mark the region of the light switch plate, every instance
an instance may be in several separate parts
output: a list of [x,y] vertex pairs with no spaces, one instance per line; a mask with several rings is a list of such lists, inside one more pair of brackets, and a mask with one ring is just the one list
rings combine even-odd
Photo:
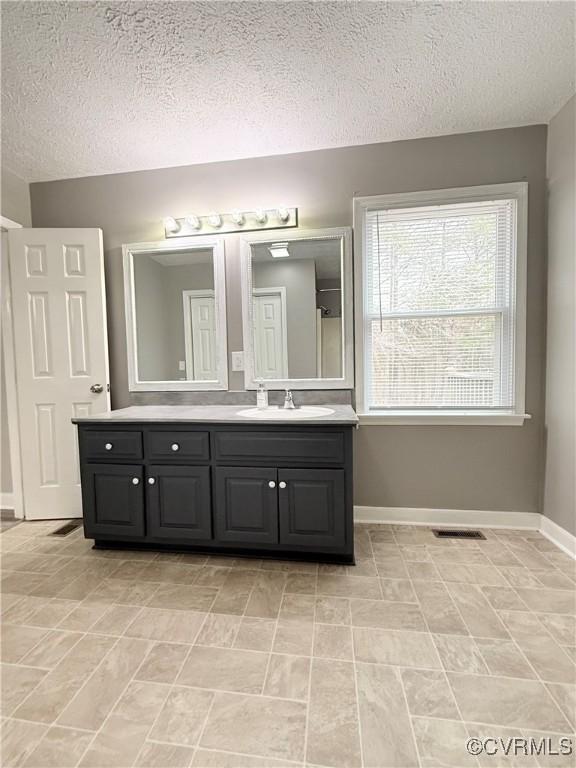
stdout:
[[234,351],[231,353],[232,361],[232,371],[238,372],[244,370],[244,351]]

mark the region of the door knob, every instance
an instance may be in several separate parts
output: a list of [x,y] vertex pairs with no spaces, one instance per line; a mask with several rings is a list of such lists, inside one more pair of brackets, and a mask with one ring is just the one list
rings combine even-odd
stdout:
[[148,484],[150,485],[154,485],[156,481],[155,482],[155,478],[152,478],[152,477],[148,479]]
[[99,394],[103,392],[104,387],[100,384],[94,384],[90,387],[90,391],[95,394]]
[[180,447],[178,443],[173,443],[171,446],[171,450],[173,451],[177,451],[181,448]]
[[285,489],[287,486],[286,482],[282,481],[279,483],[279,487],[282,489]]
[[275,481],[269,481],[268,485],[269,485],[270,488],[275,488],[276,486],[276,485]]
[[132,479],[132,484],[136,486],[137,484],[138,486],[140,482],[139,478],[135,477],[133,478]]
[[112,450],[113,446],[113,444],[109,442],[105,444],[105,449],[108,451]]

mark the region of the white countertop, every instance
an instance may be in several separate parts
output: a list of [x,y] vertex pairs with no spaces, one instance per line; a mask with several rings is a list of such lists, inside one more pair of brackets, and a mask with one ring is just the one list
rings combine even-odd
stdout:
[[71,422],[80,424],[97,423],[156,423],[169,422],[192,423],[227,423],[251,425],[260,424],[274,424],[280,427],[294,424],[303,425],[354,425],[358,423],[358,418],[351,405],[327,404],[322,406],[333,410],[332,414],[311,418],[300,418],[293,416],[285,422],[276,418],[247,418],[237,413],[250,407],[245,405],[165,406],[152,405],[148,406],[134,406],[93,415],[73,418]]

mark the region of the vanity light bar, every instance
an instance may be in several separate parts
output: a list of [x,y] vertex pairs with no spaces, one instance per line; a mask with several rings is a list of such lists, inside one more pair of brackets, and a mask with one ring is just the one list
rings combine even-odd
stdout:
[[298,226],[298,208],[294,207],[279,206],[275,208],[261,208],[248,211],[235,210],[230,213],[220,213],[214,212],[201,216],[191,215],[181,218],[165,217],[164,221],[165,237],[169,238],[220,233],[233,233],[243,231],[251,231],[293,228]]

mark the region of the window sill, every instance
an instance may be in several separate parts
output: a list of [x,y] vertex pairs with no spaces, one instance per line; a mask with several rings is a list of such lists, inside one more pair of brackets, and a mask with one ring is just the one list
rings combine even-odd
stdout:
[[358,413],[359,421],[361,426],[378,425],[401,425],[422,426],[426,425],[449,426],[464,426],[468,425],[489,426],[522,426],[526,420],[531,418],[530,414],[497,413],[485,412],[481,413],[459,412],[450,413],[446,412],[441,413],[425,412],[421,413],[407,412],[383,413],[371,412],[369,413]]

